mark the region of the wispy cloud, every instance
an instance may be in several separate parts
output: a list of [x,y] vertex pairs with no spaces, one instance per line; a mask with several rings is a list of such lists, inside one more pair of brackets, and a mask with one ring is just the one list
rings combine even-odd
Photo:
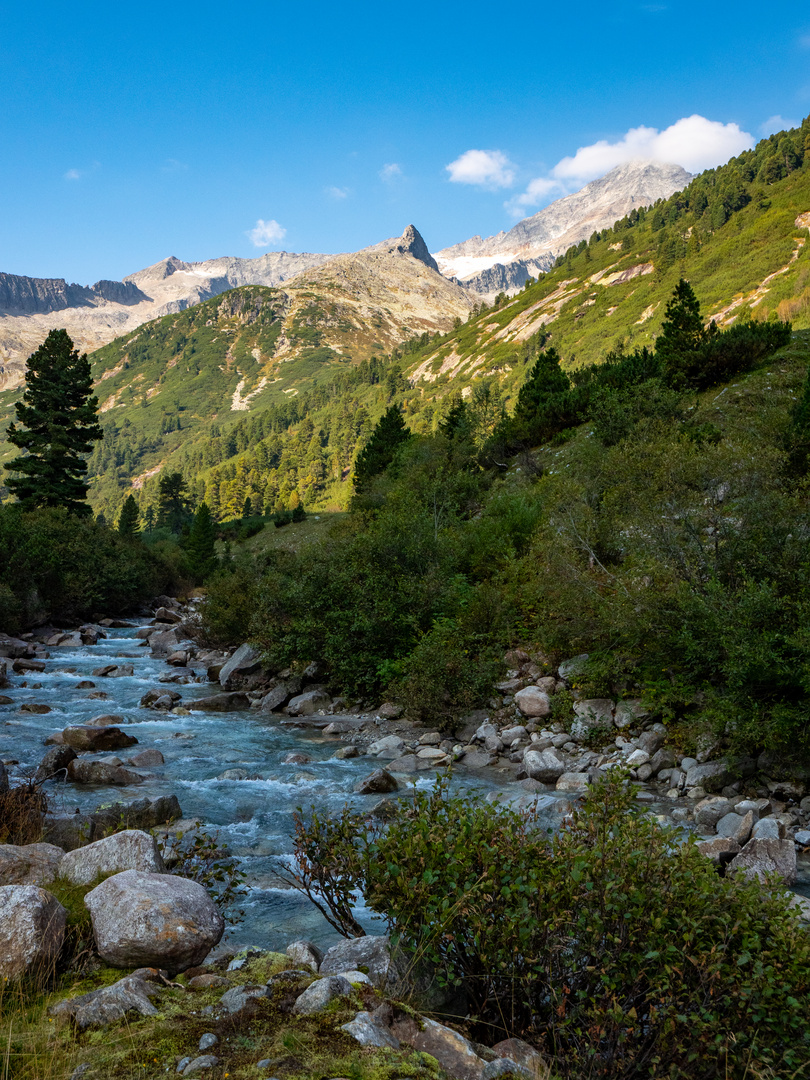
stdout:
[[168,173],[174,173],[187,171],[189,165],[173,158],[167,158],[161,167],[161,171]]
[[779,114],[775,114],[762,123],[759,127],[759,133],[764,137],[780,131],[799,127],[801,122],[798,120],[786,119]]
[[287,230],[276,221],[272,219],[268,221],[258,219],[253,229],[247,231],[246,234],[256,248],[271,246],[280,243],[286,235]]
[[562,158],[545,176],[532,179],[523,193],[505,203],[508,211],[515,216],[522,216],[529,207],[537,206],[555,191],[562,193],[572,190],[624,163],[634,160],[650,160],[679,164],[692,173],[721,164],[754,144],[754,138],[735,123],[721,123],[696,114],[680,119],[663,130],[645,126],[630,129],[616,142],[602,140],[578,149],[574,155]]
[[499,150],[486,150],[470,149],[445,167],[451,182],[480,186],[492,189],[511,187],[514,182],[515,176],[514,167],[505,154]]
[[402,176],[403,171],[401,167],[398,163],[393,162],[385,164],[379,172],[379,177],[385,182],[390,182]]
[[329,186],[324,188],[324,191],[326,195],[334,200],[340,201],[346,199],[350,193],[350,188],[342,188],[334,186]]
[[70,181],[76,181],[80,179],[82,174],[79,170],[75,169],[70,169],[64,173],[64,179]]
[[810,49],[810,34],[804,34],[798,38],[798,43],[801,48]]

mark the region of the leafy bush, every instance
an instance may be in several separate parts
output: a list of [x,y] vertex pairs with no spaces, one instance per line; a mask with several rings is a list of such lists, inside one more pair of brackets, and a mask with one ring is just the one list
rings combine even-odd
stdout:
[[161,592],[168,591],[177,583],[172,568],[159,553],[149,549],[136,539],[120,537],[116,532],[89,519],[72,516],[61,510],[41,510],[25,513],[16,505],[0,507],[0,612],[8,620],[2,628],[12,630],[46,621],[69,622],[91,617],[99,611],[125,612]]
[[299,814],[296,850],[307,851],[301,882],[327,906],[334,895],[345,905],[356,894],[385,918],[402,948],[434,965],[448,984],[467,989],[472,1014],[490,1042],[499,1031],[526,1038],[551,1056],[559,1077],[661,1077],[694,1080],[762,1074],[796,1075],[810,1066],[805,1004],[810,986],[810,940],[783,890],[736,878],[719,878],[711,863],[689,842],[682,844],[637,807],[634,788],[615,772],[591,787],[569,823],[556,837],[545,834],[532,816],[449,794],[445,781],[401,807],[384,834],[347,809],[331,832],[308,827]]

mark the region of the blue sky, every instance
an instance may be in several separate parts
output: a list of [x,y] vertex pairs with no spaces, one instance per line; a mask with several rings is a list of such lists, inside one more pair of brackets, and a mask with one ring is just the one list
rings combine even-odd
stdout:
[[719,162],[766,133],[810,114],[810,13],[797,3],[633,2],[509,5],[418,0],[407,5],[344,3],[139,4],[45,3],[4,7],[0,51],[3,86],[0,108],[0,271],[91,283],[100,277],[119,278],[171,254],[190,261],[228,254],[252,257],[267,251],[350,251],[417,225],[433,251],[474,234],[498,232],[631,154],[675,155],[692,170]]

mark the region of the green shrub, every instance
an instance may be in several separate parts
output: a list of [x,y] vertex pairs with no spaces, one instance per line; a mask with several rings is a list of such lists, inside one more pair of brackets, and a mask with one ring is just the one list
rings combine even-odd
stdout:
[[[361,816],[346,812],[331,835],[320,831],[308,854],[320,858],[317,875],[304,871],[303,885],[328,904],[324,880],[334,896],[362,894],[368,907],[384,916],[400,945],[435,966],[447,983],[466,989],[477,1030],[491,1042],[500,1032],[526,1038],[552,1057],[554,1072],[561,1077],[660,1078],[698,1080],[755,1075],[797,1076],[810,1067],[807,998],[810,987],[810,938],[781,888],[734,878],[719,878],[711,863],[689,842],[682,844],[652,817],[638,811],[634,789],[616,772],[591,787],[569,824],[555,837],[542,832],[534,818],[469,798],[450,796],[445,781],[403,805],[384,833],[368,829]],[[310,831],[299,814],[296,848],[299,855],[310,840]]]

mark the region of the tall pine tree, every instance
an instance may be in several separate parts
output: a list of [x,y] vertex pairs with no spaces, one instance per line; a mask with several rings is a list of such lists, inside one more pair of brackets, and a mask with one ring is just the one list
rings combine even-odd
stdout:
[[384,471],[392,461],[398,448],[410,439],[411,435],[405,424],[400,406],[394,403],[381,417],[364,448],[358,455],[355,463],[353,481],[355,492],[362,493],[367,487],[370,480]]
[[6,482],[25,510],[43,507],[62,507],[79,516],[90,516],[92,512],[86,501],[87,492],[85,455],[91,451],[93,441],[104,437],[98,422],[97,398],[93,396],[90,366],[86,354],[79,354],[65,330],[52,330],[43,344],[29,357],[26,372],[26,387],[22,401],[15,405],[17,423],[10,424],[7,435],[10,442],[24,453],[4,466],[13,474]]
[[138,505],[133,495],[130,494],[124,502],[120,515],[118,525],[118,533],[123,536],[136,536],[140,530],[139,513]]
[[219,565],[215,550],[215,527],[208,505],[203,501],[197,510],[192,521],[187,539],[184,545],[192,571],[197,582],[202,583]]

